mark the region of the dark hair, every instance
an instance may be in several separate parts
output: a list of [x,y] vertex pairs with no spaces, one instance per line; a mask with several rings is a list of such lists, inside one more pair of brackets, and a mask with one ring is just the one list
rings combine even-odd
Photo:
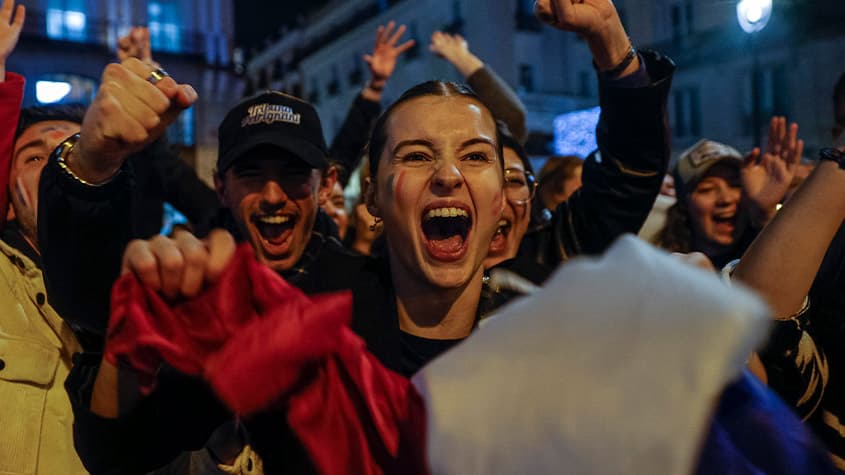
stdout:
[[[523,165],[524,169],[534,175],[534,171],[528,156],[523,146],[512,134],[506,123],[500,120],[497,120],[497,126],[499,138],[503,148],[508,148],[513,150],[520,159]],[[504,164],[504,157],[502,157],[502,161]]]
[[838,107],[838,102],[845,100],[845,71],[840,76],[835,85],[833,95],[834,107]]
[[[375,179],[380,160],[387,138],[386,126],[389,118],[398,106],[413,99],[426,96],[451,97],[466,97],[478,102],[494,118],[490,110],[469,86],[462,84],[437,80],[424,82],[408,90],[386,109],[374,125],[369,143],[368,152],[370,176]],[[497,149],[502,167],[504,162],[503,157],[503,142],[497,126]]]
[[689,215],[688,207],[684,198],[679,197],[674,205],[667,210],[666,221],[664,226],[659,233],[657,239],[657,245],[662,248],[672,252],[685,253],[691,252],[693,235]]
[[15,137],[16,139],[28,128],[40,122],[57,120],[73,122],[78,124],[82,123],[86,108],[83,104],[75,104],[61,104],[29,107],[21,110]]

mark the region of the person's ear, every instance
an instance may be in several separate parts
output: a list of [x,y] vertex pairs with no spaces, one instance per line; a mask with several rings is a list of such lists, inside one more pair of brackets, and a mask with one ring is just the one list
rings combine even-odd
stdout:
[[336,167],[331,166],[322,174],[319,193],[319,205],[322,206],[328,201],[331,195],[338,178],[338,172]]

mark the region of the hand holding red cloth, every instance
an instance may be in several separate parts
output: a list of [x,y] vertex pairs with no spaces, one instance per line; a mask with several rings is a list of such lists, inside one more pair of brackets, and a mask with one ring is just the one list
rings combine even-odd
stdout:
[[427,473],[425,461],[425,408],[421,398],[407,379],[385,368],[366,350],[364,342],[347,327],[351,317],[351,297],[348,292],[310,298],[255,260],[252,249],[244,244],[216,284],[191,301],[170,305],[131,274],[120,279],[113,289],[112,308],[105,358],[112,363],[128,365],[139,374],[144,393],[152,390],[159,365],[164,361],[184,373],[203,377],[236,415],[253,415],[274,405],[286,408],[288,422],[321,474]]

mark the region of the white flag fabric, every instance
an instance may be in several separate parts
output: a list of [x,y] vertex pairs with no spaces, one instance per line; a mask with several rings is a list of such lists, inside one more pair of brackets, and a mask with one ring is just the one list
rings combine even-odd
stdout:
[[558,271],[541,290],[502,309],[466,341],[438,358],[414,377],[414,383],[428,404],[428,456],[432,474],[683,474],[692,472],[722,389],[740,374],[748,355],[766,338],[770,315],[763,302],[746,290],[726,286],[717,276],[689,266],[631,236],[622,237],[600,258],[575,258]]

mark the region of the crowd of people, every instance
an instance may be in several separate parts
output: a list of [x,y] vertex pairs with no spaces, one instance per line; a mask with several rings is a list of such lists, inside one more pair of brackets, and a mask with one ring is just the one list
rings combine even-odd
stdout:
[[[2,224],[0,343],[0,474],[505,473],[834,473],[845,468],[842,326],[845,200],[845,73],[834,87],[832,145],[807,162],[797,124],[772,117],[767,145],[747,152],[704,138],[672,161],[666,107],[675,65],[659,52],[634,48],[611,1],[537,0],[534,11],[548,26],[580,35],[593,56],[601,108],[596,151],[587,157],[553,157],[536,173],[526,151],[526,112],[517,94],[457,35],[435,31],[428,49],[455,67],[465,83],[427,80],[382,109],[382,91],[413,41],[403,41],[405,26],[392,22],[377,29],[373,49],[364,59],[371,75],[329,145],[314,105],[280,91],[261,91],[234,104],[221,123],[213,190],[170,150],[162,134],[199,94],[154,62],[147,29],[138,26],[118,42],[117,61],[106,66],[92,104],[21,108],[25,77],[4,69],[25,21],[25,7],[3,0],[0,10],[0,205],[7,207]],[[165,201],[189,219],[166,236],[159,233]],[[360,179],[361,196],[348,208],[344,191],[351,180]]]

